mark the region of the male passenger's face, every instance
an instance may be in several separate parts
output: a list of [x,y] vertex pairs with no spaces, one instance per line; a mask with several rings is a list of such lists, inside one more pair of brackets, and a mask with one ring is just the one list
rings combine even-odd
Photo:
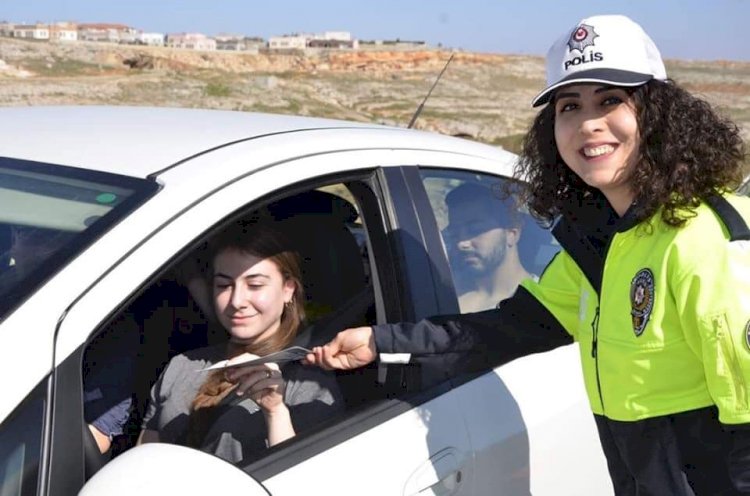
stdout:
[[449,212],[452,239],[461,262],[469,269],[480,274],[490,272],[502,264],[505,259],[507,248],[507,233],[506,229],[499,227],[497,220],[488,214],[486,207],[476,204],[468,204]]

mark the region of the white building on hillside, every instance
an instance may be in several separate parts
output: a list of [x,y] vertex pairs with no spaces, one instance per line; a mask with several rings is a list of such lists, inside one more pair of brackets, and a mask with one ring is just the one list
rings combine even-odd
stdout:
[[163,33],[151,32],[142,32],[138,34],[138,39],[142,44],[152,46],[165,46],[165,36]]
[[216,50],[216,41],[200,33],[176,33],[174,34],[168,34],[166,38],[166,46],[174,48],[181,48],[186,49],[211,51]]
[[295,49],[302,50],[306,48],[308,40],[312,37],[312,35],[302,34],[294,34],[292,35],[285,35],[274,37],[269,37],[268,44],[269,49],[276,50],[290,50]]
[[217,46],[217,50],[238,51],[257,53],[260,49],[265,47],[265,39],[258,37],[249,37],[244,35],[234,34],[220,34],[215,36],[214,36]]
[[44,40],[49,40],[49,27],[47,24],[37,23],[33,25],[15,25],[13,29],[13,37],[25,39]]
[[312,34],[295,34],[269,38],[268,48],[273,50],[298,49],[312,48],[357,49],[359,45],[358,40],[352,38],[351,32],[343,31],[327,31],[327,32]]
[[69,42],[78,40],[78,27],[75,23],[67,22],[57,22],[49,25],[49,37],[51,41],[56,41]]
[[119,43],[122,39],[126,40],[138,31],[123,24],[103,23],[78,24],[78,39],[84,41],[104,42]]

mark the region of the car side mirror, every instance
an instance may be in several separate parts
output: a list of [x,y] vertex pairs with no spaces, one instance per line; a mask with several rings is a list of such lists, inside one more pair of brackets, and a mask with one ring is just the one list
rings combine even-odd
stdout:
[[86,483],[79,494],[81,496],[96,496],[104,494],[111,496],[142,496],[172,494],[241,494],[251,496],[267,496],[268,492],[247,473],[219,458],[197,450],[177,445],[161,443],[151,443],[132,448],[107,464]]

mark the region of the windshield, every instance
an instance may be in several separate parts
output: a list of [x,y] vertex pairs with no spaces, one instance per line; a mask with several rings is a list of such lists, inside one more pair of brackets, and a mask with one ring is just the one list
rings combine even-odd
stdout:
[[0,320],[4,319],[6,315],[69,260],[86,247],[99,235],[110,227],[157,190],[157,184],[146,180],[86,170],[4,158],[0,158]]

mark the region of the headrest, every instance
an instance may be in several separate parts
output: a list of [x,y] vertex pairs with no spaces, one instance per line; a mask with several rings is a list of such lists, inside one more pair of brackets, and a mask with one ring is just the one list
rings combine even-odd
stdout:
[[282,220],[302,214],[321,214],[332,218],[333,221],[344,223],[354,222],[358,216],[356,208],[348,201],[334,194],[316,190],[311,190],[286,198],[280,200],[269,205],[267,208],[272,217],[278,220]]

